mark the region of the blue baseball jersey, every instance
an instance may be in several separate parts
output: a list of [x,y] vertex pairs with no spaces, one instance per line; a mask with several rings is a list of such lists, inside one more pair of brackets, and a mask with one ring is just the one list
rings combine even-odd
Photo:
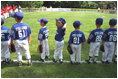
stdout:
[[86,41],[84,33],[81,31],[73,31],[72,33],[71,31],[70,37],[68,42],[69,44],[73,44],[77,45],[81,43]]
[[29,24],[21,23],[17,23],[13,25],[11,31],[11,37],[15,40],[23,40],[27,39],[30,34],[31,34],[31,30],[29,26],[27,25]]
[[8,27],[2,26],[1,27],[1,41],[8,41],[10,38],[10,31]]
[[64,36],[66,31],[66,29],[64,29],[61,27],[57,27],[56,36],[55,34],[55,39],[56,41],[60,41],[64,40]]
[[96,29],[92,31],[91,32],[89,36],[88,39],[90,42],[100,42],[102,38],[104,30],[102,29]]
[[47,39],[49,35],[49,31],[48,27],[43,27],[45,28],[42,28],[39,30],[38,39],[39,40],[41,41]]
[[104,31],[106,32],[104,32],[102,40],[108,42],[117,42],[117,28],[110,29],[110,28],[106,30]]

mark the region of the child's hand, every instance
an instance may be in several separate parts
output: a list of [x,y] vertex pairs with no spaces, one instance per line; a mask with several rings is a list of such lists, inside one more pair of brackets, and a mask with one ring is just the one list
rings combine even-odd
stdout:
[[64,30],[66,28],[67,24],[66,22],[63,26]]

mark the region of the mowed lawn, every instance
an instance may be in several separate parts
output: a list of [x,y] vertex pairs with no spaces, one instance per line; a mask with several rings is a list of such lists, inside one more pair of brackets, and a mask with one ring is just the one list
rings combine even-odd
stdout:
[[[70,60],[69,53],[68,55],[67,49],[68,41],[70,33],[74,30],[73,26],[73,22],[76,20],[78,20],[84,25],[81,25],[81,31],[83,31],[87,39],[90,32],[92,30],[96,28],[95,26],[95,22],[96,18],[102,17],[104,20],[104,22],[102,28],[105,29],[109,28],[109,19],[113,18],[117,18],[117,15],[115,14],[94,13],[93,13],[89,12],[24,12],[25,18],[22,20],[26,23],[31,27],[32,33],[31,37],[30,50],[32,58],[32,60],[38,60],[40,56],[40,55],[37,51],[38,40],[37,39],[39,30],[41,27],[39,23],[38,21],[37,23],[37,19],[44,18],[45,18],[49,20],[49,23],[46,25],[48,26],[50,31],[49,38],[49,45],[51,57],[49,60],[52,60],[53,58],[54,51],[55,47],[55,42],[54,38],[56,31],[55,19],[58,18],[62,17],[66,19],[67,23],[67,28],[65,38],[65,43],[63,52],[64,60]],[[116,78],[117,76],[117,65],[113,63],[111,64],[87,64],[73,65],[65,63],[61,64],[57,63],[47,64],[43,63],[39,64],[33,63],[33,65],[31,66],[23,65],[25,66],[19,67],[15,64],[17,63],[11,63],[13,64],[6,65],[2,65],[1,73],[1,77],[4,78],[34,78],[32,77],[39,78],[43,78],[41,77],[47,78],[51,78],[49,77],[56,78],[95,78],[103,77],[106,78]],[[88,59],[89,45],[85,43],[85,47],[82,50],[82,60],[86,60]],[[14,19],[13,18],[9,18],[5,20],[5,22],[4,26],[7,26],[11,28],[11,26],[15,23],[16,23]],[[15,53],[11,53],[11,59],[16,59],[16,55]],[[99,60],[101,60],[102,51],[99,54]],[[25,57],[23,54],[23,58],[25,59]]]

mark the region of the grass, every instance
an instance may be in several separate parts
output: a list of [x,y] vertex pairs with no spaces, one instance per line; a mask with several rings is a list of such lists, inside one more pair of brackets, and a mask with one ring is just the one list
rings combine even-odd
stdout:
[[[17,67],[15,62],[11,64],[7,65],[2,65],[1,73],[1,77],[4,78],[51,78],[49,77],[56,78],[116,78],[117,76],[117,65],[115,64],[88,64],[74,65],[63,63],[65,64],[34,64],[33,62],[33,66],[30,67],[25,65],[21,67]],[[40,56],[40,54],[35,51],[37,51],[38,39],[37,41],[38,33],[39,29],[41,28],[38,22],[37,23],[37,19],[42,18],[47,18],[49,21],[50,22],[46,25],[48,26],[50,31],[49,40],[49,45],[51,56],[50,60],[51,59],[53,59],[54,50],[55,46],[55,42],[54,37],[56,32],[55,19],[58,18],[62,17],[66,19],[67,23],[67,31],[65,37],[65,43],[63,52],[64,60],[70,60],[69,55],[66,49],[68,40],[69,39],[70,31],[71,33],[74,29],[72,25],[72,24],[75,20],[79,20],[79,21],[84,24],[81,27],[81,32],[82,30],[85,34],[87,40],[89,34],[91,30],[95,29],[95,19],[99,17],[101,17],[104,19],[104,23],[102,27],[104,29],[110,28],[109,27],[108,23],[110,18],[117,18],[117,15],[113,14],[98,13],[84,12],[26,12],[25,14],[24,12],[25,18],[22,20],[30,26],[32,31],[30,49],[31,55],[33,60],[38,60]],[[88,57],[89,45],[85,43],[85,46],[83,50],[82,48],[82,60],[84,60],[88,59]],[[11,28],[11,27],[15,22],[16,21],[12,18],[9,18],[5,20],[5,22],[4,26],[7,26]],[[15,53],[11,53],[11,59],[16,59],[16,55]],[[102,54],[100,51],[99,60],[101,60],[101,56]],[[24,54],[23,57],[25,60]]]

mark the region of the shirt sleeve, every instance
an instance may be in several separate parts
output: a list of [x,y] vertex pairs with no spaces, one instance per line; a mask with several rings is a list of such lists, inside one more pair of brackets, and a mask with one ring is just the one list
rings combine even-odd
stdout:
[[72,44],[73,40],[72,38],[72,34],[71,32],[68,43],[71,44]]
[[41,29],[40,30],[38,36],[38,40],[42,41],[43,39],[43,33]]

